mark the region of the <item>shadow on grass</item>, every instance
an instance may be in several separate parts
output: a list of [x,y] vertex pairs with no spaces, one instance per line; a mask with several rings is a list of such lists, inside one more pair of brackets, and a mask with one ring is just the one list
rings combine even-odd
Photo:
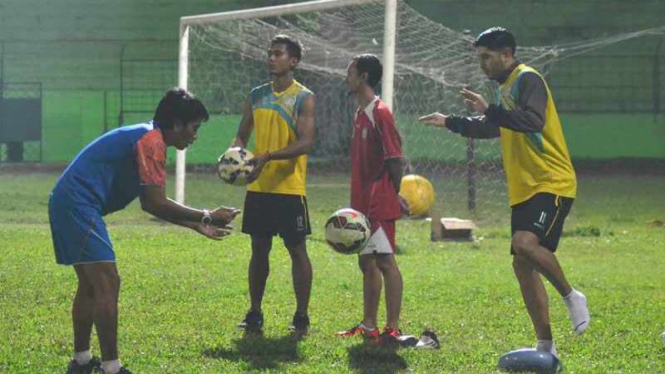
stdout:
[[215,359],[223,359],[237,362],[242,361],[248,363],[252,369],[264,370],[271,369],[277,369],[283,363],[292,363],[301,361],[302,359],[298,350],[299,337],[294,335],[288,335],[276,338],[266,338],[261,335],[256,334],[254,335],[247,335],[242,338],[233,340],[232,344],[236,346],[231,348],[223,347],[216,347],[203,351],[204,356]]
[[362,374],[391,374],[406,370],[408,366],[405,360],[397,354],[397,348],[392,348],[368,346],[362,343],[348,348],[349,358],[349,367],[355,371]]

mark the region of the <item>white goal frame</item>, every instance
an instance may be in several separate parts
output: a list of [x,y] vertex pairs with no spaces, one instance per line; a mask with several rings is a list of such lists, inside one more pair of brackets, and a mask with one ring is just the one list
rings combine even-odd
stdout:
[[[243,10],[181,17],[179,31],[179,49],[178,84],[179,88],[188,89],[189,33],[190,26],[242,19],[271,17],[306,12],[317,11],[370,3],[385,3],[383,58],[382,99],[389,108],[393,107],[394,72],[395,58],[397,0],[317,0],[307,2]],[[185,198],[186,150],[178,150],[176,157],[176,177],[175,200],[184,204]]]

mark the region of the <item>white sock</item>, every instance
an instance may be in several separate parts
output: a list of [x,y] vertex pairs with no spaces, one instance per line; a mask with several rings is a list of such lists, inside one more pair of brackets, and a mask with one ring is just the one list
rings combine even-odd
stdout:
[[377,327],[371,328],[367,327],[364,323],[361,323],[360,326],[362,328],[366,331],[371,332],[375,330],[376,328]]
[[119,372],[121,367],[120,361],[121,360],[117,359],[116,360],[108,361],[102,361],[101,366],[104,373],[105,374],[115,374]]
[[578,291],[573,289],[571,293],[563,298],[565,304],[568,309],[573,329],[576,334],[582,334],[588,328],[590,320],[590,316],[587,305],[587,301],[585,295]]
[[552,354],[554,356],[558,358],[558,354],[553,340],[538,340],[537,342],[536,349],[537,351],[548,352]]
[[75,353],[74,358],[76,360],[77,364],[82,366],[88,364],[92,358],[92,354],[90,350],[85,350],[87,351],[77,352]]

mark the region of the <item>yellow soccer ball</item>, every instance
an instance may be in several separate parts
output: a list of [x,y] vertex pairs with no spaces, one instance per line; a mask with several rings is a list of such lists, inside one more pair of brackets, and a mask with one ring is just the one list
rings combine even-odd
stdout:
[[432,208],[436,199],[436,195],[432,184],[425,178],[421,176],[412,174],[403,177],[401,181],[400,190],[400,195],[406,200],[409,205],[411,214],[413,216],[424,216],[428,214]]

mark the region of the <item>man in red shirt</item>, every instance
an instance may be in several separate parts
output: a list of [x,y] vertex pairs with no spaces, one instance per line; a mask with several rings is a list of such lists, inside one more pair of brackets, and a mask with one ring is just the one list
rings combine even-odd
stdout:
[[[351,207],[366,215],[370,221],[372,235],[365,249],[360,253],[359,263],[363,276],[364,316],[360,324],[348,330],[339,332],[341,336],[362,335],[381,343],[397,343],[401,334],[398,325],[402,295],[402,279],[400,271],[395,260],[395,221],[400,218],[403,211],[408,212],[406,202],[398,195],[402,176],[401,165],[402,154],[400,137],[390,110],[375,94],[375,89],[382,77],[382,66],[377,56],[369,54],[355,56],[348,65],[346,81],[348,91],[353,94],[359,106],[355,114],[351,152],[352,169],[351,184]],[[386,327],[380,335],[377,326],[377,313],[382,283],[385,283],[385,293],[387,316]]]

